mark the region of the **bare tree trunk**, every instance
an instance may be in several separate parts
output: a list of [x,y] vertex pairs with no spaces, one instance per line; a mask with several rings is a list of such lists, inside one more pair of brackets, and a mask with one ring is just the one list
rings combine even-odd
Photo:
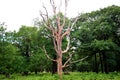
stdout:
[[62,80],[62,70],[63,72],[62,65],[62,57],[59,57],[57,60],[57,72],[60,77],[60,80]]
[[61,33],[61,31],[59,31],[58,36],[56,40],[57,44],[57,72],[60,77],[60,80],[62,80],[62,70],[63,72],[62,64],[62,40],[60,35]]

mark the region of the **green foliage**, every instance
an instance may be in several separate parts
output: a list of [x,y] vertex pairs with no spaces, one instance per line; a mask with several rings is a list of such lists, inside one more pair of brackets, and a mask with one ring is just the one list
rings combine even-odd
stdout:
[[[96,11],[94,11],[90,13],[81,14],[79,19],[76,24],[76,27],[72,34],[73,40],[76,40],[72,42],[75,46],[77,45],[76,53],[83,53],[87,55],[91,56],[91,58],[88,62],[92,61],[91,62],[90,64],[92,64],[97,67],[104,66],[100,68],[103,69],[101,68],[105,69],[108,65],[109,66],[109,70],[113,71],[119,65],[115,65],[119,63],[118,60],[115,59],[118,58],[116,55],[119,55],[120,51],[120,41],[119,37],[120,19],[120,7],[118,6],[113,6],[115,5],[104,8]],[[74,43],[79,42],[79,45]],[[92,58],[96,56],[94,55],[97,55],[96,57],[97,58]],[[111,63],[112,61],[113,63],[113,64]],[[99,54],[98,56],[97,53]],[[114,55],[114,59],[113,57]],[[95,59],[93,60],[91,59]],[[92,62],[94,61],[94,63]],[[105,65],[102,65],[103,64]]]
[[51,65],[50,59],[49,61],[46,56],[45,57],[44,53],[34,53],[30,58],[30,68],[31,72],[41,72],[49,70],[49,69]]
[[[91,72],[88,73],[88,72],[81,73],[77,72],[73,72],[69,73],[69,75],[63,75],[63,80],[119,80],[120,78],[120,73],[113,72],[113,73],[108,74],[98,73],[98,74]],[[56,75],[53,75],[49,73],[40,73],[36,75],[34,74],[32,74],[28,76],[22,76],[18,74],[15,74],[10,77],[11,78],[6,78],[2,75],[0,75],[0,79],[5,80],[59,80],[59,79],[58,75],[54,74]]]
[[110,40],[95,40],[91,43],[91,47],[93,47],[93,50],[96,51],[96,50],[99,51],[112,51],[116,50],[119,46],[116,45],[118,44],[116,44]]
[[15,57],[16,53],[17,52],[15,47],[13,45],[9,44],[5,46],[3,46],[4,48],[4,52],[0,54],[0,65],[1,63],[0,68],[0,72],[5,74],[9,73],[13,73],[14,71],[14,66],[16,66],[15,64],[13,67],[13,62],[15,61]]

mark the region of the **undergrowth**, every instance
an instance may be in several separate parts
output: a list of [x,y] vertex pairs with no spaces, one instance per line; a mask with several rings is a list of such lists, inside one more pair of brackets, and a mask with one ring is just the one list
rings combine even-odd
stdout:
[[[70,72],[69,74],[63,75],[63,80],[120,80],[120,73],[114,72],[108,73],[110,74],[99,73],[97,74],[93,72]],[[57,74],[52,75],[51,73],[44,73],[32,74],[31,72],[31,74],[27,76],[23,76],[20,74],[12,74],[10,78],[6,78],[4,75],[0,75],[0,80],[59,80],[59,78]]]

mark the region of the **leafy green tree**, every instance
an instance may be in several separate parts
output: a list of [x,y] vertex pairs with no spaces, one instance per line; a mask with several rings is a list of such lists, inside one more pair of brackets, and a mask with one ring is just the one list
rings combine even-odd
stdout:
[[0,70],[1,72],[7,76],[5,77],[9,77],[11,73],[14,73],[14,69],[13,65],[16,66],[12,63],[15,61],[15,57],[16,53],[17,52],[15,47],[13,45],[9,44],[8,44],[4,46],[4,51],[0,56],[0,65],[1,63]]
[[[46,59],[45,54],[42,53],[44,52],[40,49],[44,46],[42,45],[47,45],[45,44],[49,43],[49,40],[45,40],[45,35],[42,34],[47,32],[41,31],[44,29],[39,29],[39,31],[37,27],[22,26],[18,32],[17,33],[17,37],[18,47],[20,50],[20,52],[24,59],[23,60],[23,65],[22,63],[23,68],[22,69],[23,75],[28,75],[28,72],[36,72],[34,73],[45,71],[50,71],[49,69],[51,68],[49,60]],[[48,64],[45,63],[49,62],[48,63]],[[48,66],[49,63],[49,68]]]
[[[119,47],[120,49],[119,42],[119,37],[118,39],[119,35],[118,36],[119,32],[119,27],[120,23],[119,21],[120,7],[116,6],[111,6],[103,9],[97,10],[99,11],[94,11],[90,13],[83,14],[79,17],[81,17],[78,21],[76,25],[80,27],[76,28],[79,30],[77,31],[73,34],[78,36],[77,39],[80,40],[81,44],[81,45],[80,49],[84,50],[86,53],[86,51],[90,53],[92,54],[90,55],[95,55],[94,57],[95,60],[96,72],[98,72],[99,66],[99,64],[97,60],[97,56],[99,56],[100,62],[100,64],[102,72],[105,71],[107,74],[109,71],[108,66],[112,64],[108,64],[110,59],[111,58],[107,58],[109,57],[107,56],[112,57],[112,55],[120,53],[119,52]],[[111,53],[111,55],[109,55],[106,53]],[[116,61],[114,58],[114,62]],[[99,55],[96,54],[99,53]]]
[[23,60],[24,66],[23,64],[24,70],[24,74],[27,75],[30,69],[30,55],[31,57],[33,53],[34,55],[36,48],[37,50],[38,45],[37,47],[37,28],[36,27],[32,27],[22,26],[17,33],[17,43],[18,47],[20,50],[21,55],[26,59]]
[[6,29],[5,27],[4,29],[5,25],[4,23],[0,25],[0,46],[1,44],[0,49],[0,65],[1,63],[0,68],[0,73],[1,73],[6,75],[6,77],[10,77],[10,74],[15,72],[16,69],[13,67],[20,66],[18,65],[13,63],[16,61],[18,50],[14,44],[13,45],[14,42],[13,35],[10,34],[13,32],[7,32]]

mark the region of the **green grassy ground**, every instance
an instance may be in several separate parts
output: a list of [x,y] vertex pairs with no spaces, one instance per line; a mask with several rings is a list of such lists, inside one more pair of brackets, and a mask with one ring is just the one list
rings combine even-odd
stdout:
[[[68,75],[63,75],[63,80],[120,80],[120,73],[112,72],[114,73],[105,74],[101,73],[97,74],[92,72],[87,73],[89,72],[82,72],[84,73],[79,72],[81,73],[77,72],[73,72]],[[23,76],[19,74],[15,74],[11,75],[11,77],[10,78],[6,78],[4,75],[0,75],[0,80],[59,80],[59,77],[57,75],[53,75],[49,73],[41,73],[37,74],[31,74],[27,76]]]

